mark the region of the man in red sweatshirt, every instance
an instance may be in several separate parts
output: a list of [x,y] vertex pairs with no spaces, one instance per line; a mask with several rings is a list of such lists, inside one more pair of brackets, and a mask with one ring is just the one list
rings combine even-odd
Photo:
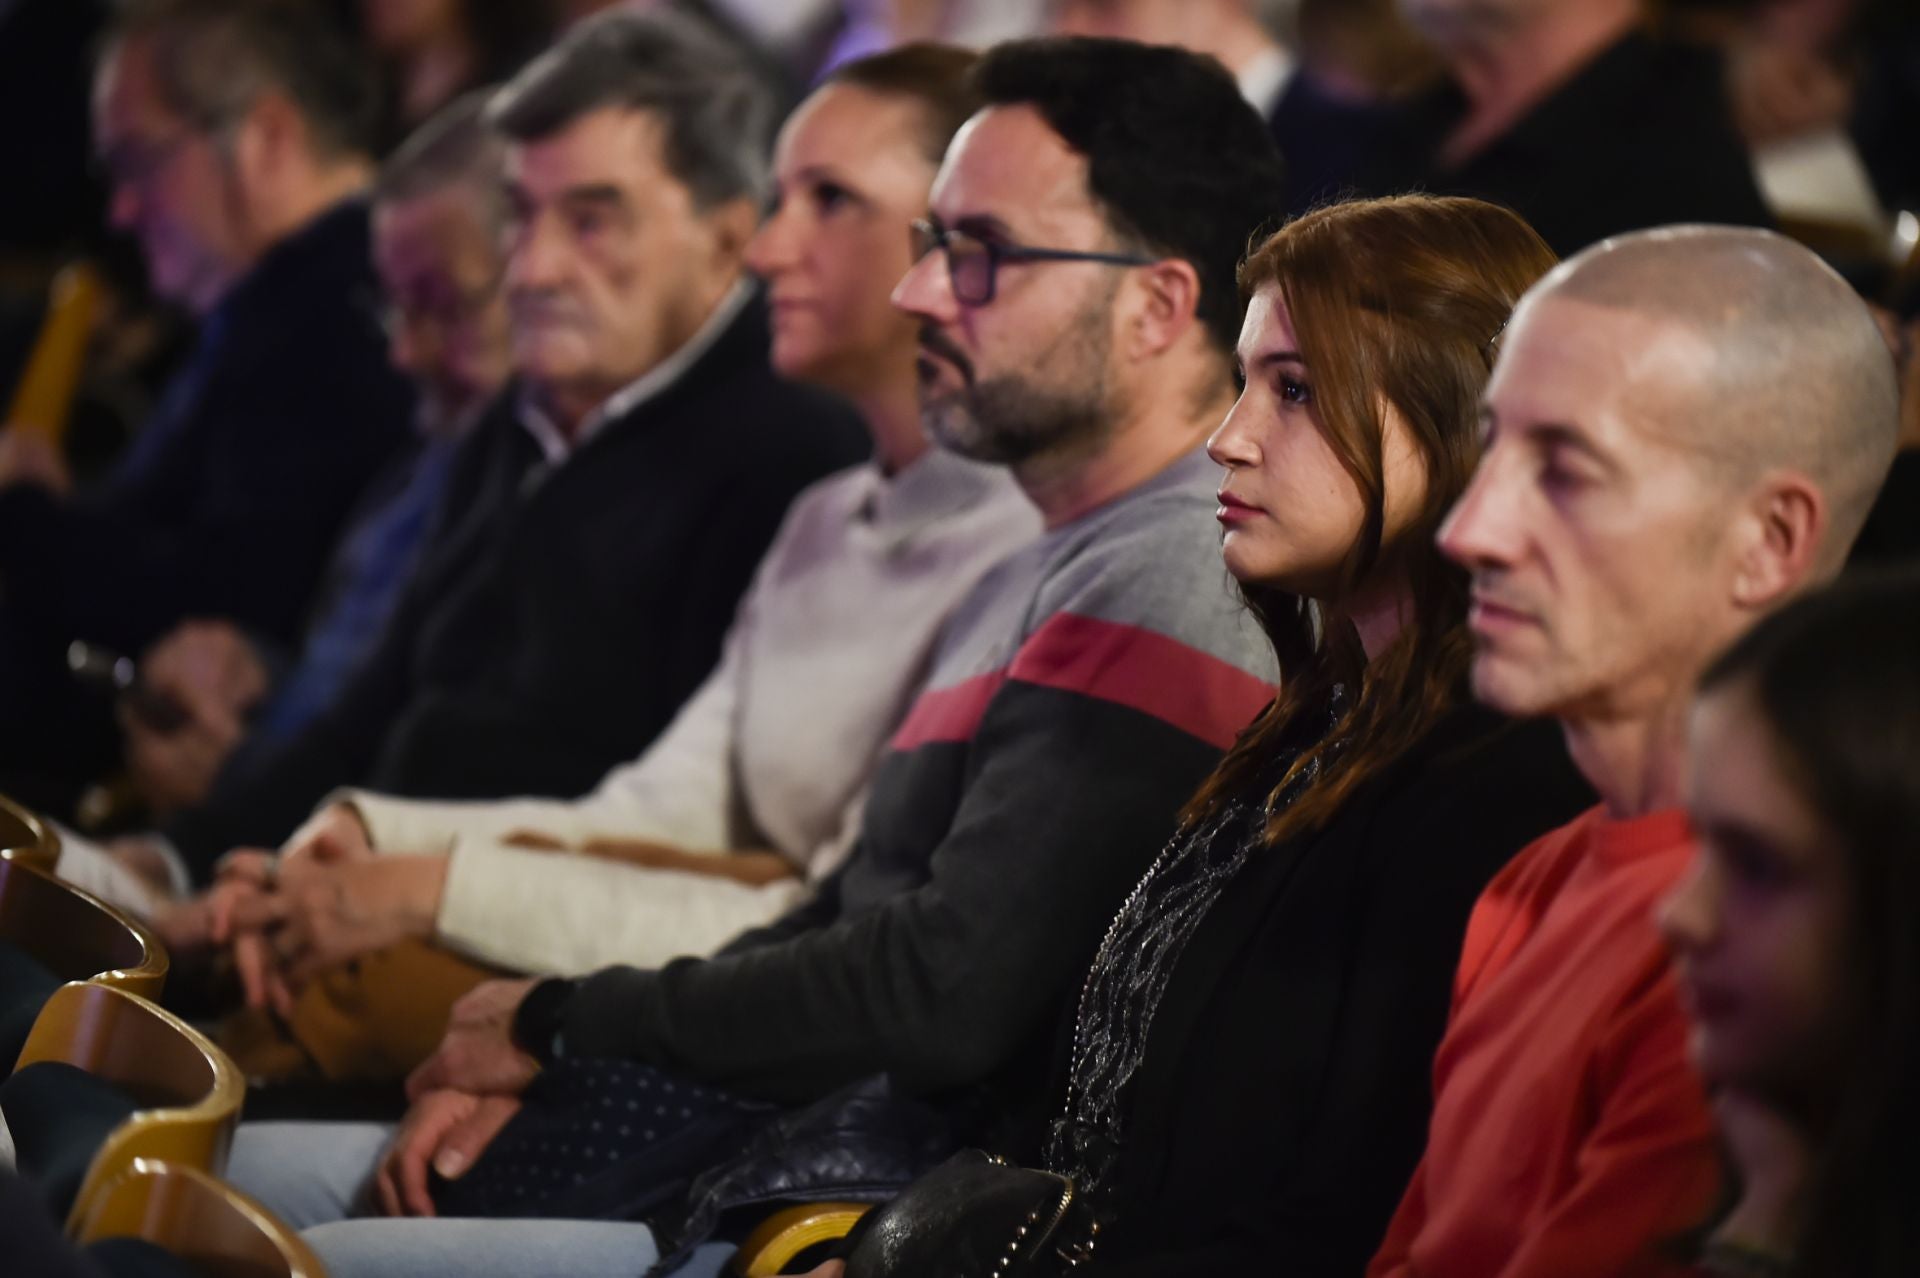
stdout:
[[1864,305],[1814,256],[1770,232],[1686,226],[1612,239],[1567,262],[1521,302],[1506,332],[1484,407],[1487,449],[1473,483],[1439,534],[1444,550],[1473,573],[1474,687],[1479,698],[1513,716],[1552,715],[1562,720],[1573,758],[1603,798],[1600,806],[1523,851],[1483,894],[1468,929],[1449,1030],[1437,1054],[1430,1146],[1368,1274],[1378,1278],[1604,1278],[1666,1272],[1673,1239],[1701,1221],[1718,1194],[1719,1170],[1710,1106],[1687,1056],[1687,1025],[1650,912],[1689,862],[1691,837],[1682,812],[1684,715],[1697,674],[1724,645],[1792,594],[1837,574],[1888,469],[1898,431],[1894,367]]

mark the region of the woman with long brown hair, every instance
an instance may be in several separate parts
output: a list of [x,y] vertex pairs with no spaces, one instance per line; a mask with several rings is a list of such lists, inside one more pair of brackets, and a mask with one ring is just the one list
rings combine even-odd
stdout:
[[[1512,212],[1472,200],[1405,197],[1327,207],[1291,223],[1253,251],[1241,274],[1249,305],[1239,346],[1246,390],[1208,447],[1222,467],[1223,557],[1273,640],[1285,689],[1248,729],[1190,805],[1177,834],[1116,915],[1074,1010],[1061,1108],[1002,1149],[1071,1179],[1091,1215],[1049,1241],[1046,1259],[1007,1273],[1049,1273],[1057,1251],[1090,1256],[1075,1274],[1272,1272],[1352,1275],[1363,1269],[1420,1154],[1428,1117],[1430,1061],[1447,1019],[1451,978],[1471,905],[1486,882],[1519,848],[1592,802],[1551,724],[1514,725],[1470,704],[1467,580],[1436,551],[1433,536],[1478,459],[1478,403],[1510,307],[1554,262],[1544,242]],[[919,1186],[882,1211],[852,1244],[849,1275],[960,1273],[988,1213],[929,1206]]]

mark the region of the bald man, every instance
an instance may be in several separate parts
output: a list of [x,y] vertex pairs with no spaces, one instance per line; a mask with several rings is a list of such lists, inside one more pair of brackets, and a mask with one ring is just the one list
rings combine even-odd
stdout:
[[1892,360],[1865,306],[1812,254],[1769,232],[1690,226],[1607,240],[1552,273],[1516,308],[1485,396],[1486,451],[1473,482],[1439,534],[1443,550],[1472,572],[1476,695],[1509,716],[1555,715],[1601,805],[1525,850],[1483,894],[1468,928],[1449,1029],[1435,1060],[1436,1101],[1428,1149],[1369,1274],[1374,1278],[1602,1278],[1665,1272],[1661,1247],[1701,1222],[1717,1196],[1719,1177],[1711,1111],[1687,1054],[1688,1031],[1650,911],[1686,868],[1692,843],[1682,812],[1684,716],[1698,672],[1730,641],[1790,596],[1837,574],[1895,451],[1899,408]]

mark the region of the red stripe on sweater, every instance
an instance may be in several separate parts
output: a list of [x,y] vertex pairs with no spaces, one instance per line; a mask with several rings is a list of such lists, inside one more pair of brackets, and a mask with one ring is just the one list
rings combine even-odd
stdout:
[[972,739],[994,695],[1008,678],[1088,696],[1137,710],[1224,750],[1273,695],[1273,686],[1237,667],[1152,630],[1069,613],[1055,614],[1020,648],[1009,670],[986,673],[948,688],[929,691],[918,698],[890,745],[901,752],[936,742],[964,742]]
[[916,701],[890,744],[891,750],[906,751],[937,742],[961,743],[972,739],[992,698],[1006,680],[1006,671],[996,671],[966,680],[952,687],[925,692]]
[[1224,750],[1274,694],[1273,686],[1240,668],[1153,630],[1065,612],[1054,615],[1025,643],[1012,664],[1009,677],[1123,705],[1160,720]]

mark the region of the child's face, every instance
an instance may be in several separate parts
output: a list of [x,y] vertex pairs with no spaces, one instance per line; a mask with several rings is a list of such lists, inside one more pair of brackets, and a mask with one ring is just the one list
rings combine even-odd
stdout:
[[1692,871],[1659,909],[1659,923],[1673,951],[1682,996],[1694,1026],[1692,1053],[1708,1082],[1784,1099],[1804,1096],[1840,1052],[1848,990],[1844,959],[1849,891],[1843,852],[1784,770],[1771,730],[1756,711],[1748,688],[1737,684],[1701,696],[1690,725],[1690,814],[1700,845]]

